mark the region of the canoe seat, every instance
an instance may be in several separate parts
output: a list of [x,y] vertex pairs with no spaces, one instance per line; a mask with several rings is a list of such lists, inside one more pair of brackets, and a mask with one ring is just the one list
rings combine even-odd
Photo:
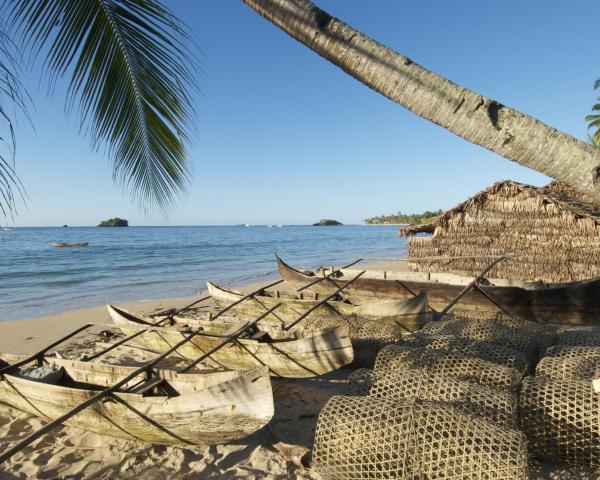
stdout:
[[129,392],[134,393],[142,395],[149,392],[156,387],[160,386],[161,384],[165,383],[165,379],[158,377],[146,381]]

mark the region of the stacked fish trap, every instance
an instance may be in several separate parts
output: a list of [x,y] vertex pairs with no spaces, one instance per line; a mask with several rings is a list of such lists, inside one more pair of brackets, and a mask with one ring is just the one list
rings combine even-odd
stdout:
[[396,479],[490,479],[511,480],[527,478],[528,464],[526,440],[521,432],[500,426],[461,412],[443,403],[415,400],[368,397],[334,396],[326,404],[319,416],[313,453],[313,468],[327,479],[346,480],[379,479],[383,478]]
[[536,376],[549,378],[559,380],[578,380],[589,381],[596,371],[600,370],[600,346],[580,346],[561,345],[551,347],[546,351],[546,355],[541,359],[536,368]]
[[352,366],[359,367],[372,367],[378,353],[384,346],[402,343],[402,336],[405,331],[403,327],[394,323],[388,323],[377,320],[371,320],[359,318],[352,316],[331,316],[327,317],[316,317],[309,319],[304,328],[309,330],[316,329],[332,328],[336,327],[345,326],[349,328],[349,332],[355,354],[355,359]]
[[419,369],[404,371],[388,371],[384,372],[365,369],[359,369],[349,377],[349,382],[355,386],[354,393],[377,398],[396,398],[417,399],[435,402],[443,402],[464,413],[469,414],[476,412],[478,416],[500,425],[515,426],[517,418],[517,398],[514,393],[489,387],[439,374],[432,374],[424,369]]
[[596,469],[600,467],[600,395],[594,391],[591,380],[595,372],[600,369],[600,329],[596,327],[568,327],[557,333],[557,345],[549,348],[536,367],[536,376],[526,379],[523,385],[520,401],[520,418],[521,424],[529,439],[532,454],[538,458],[565,462],[573,466]]
[[520,414],[522,427],[529,439],[531,453],[537,457],[554,461],[562,461],[574,466],[600,468],[600,394],[594,392],[590,381],[567,380],[559,380],[540,377],[530,377],[524,381],[520,401]]
[[399,371],[410,369],[424,368],[429,372],[493,387],[511,390],[516,390],[519,386],[523,377],[522,371],[479,358],[458,353],[451,353],[444,351],[438,351],[425,348],[417,348],[399,345],[391,345],[382,349],[376,358],[375,371]]

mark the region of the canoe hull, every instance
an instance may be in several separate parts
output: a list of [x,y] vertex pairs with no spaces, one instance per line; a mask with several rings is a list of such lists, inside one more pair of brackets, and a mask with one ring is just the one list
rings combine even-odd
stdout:
[[[190,385],[178,396],[145,396],[129,393],[115,393],[106,400],[95,403],[65,422],[67,425],[114,437],[147,442],[182,446],[216,444],[232,441],[248,436],[268,423],[274,414],[271,385],[266,369],[259,369],[249,372],[222,372],[207,374],[213,378],[203,385],[202,381],[194,382],[203,374],[188,374],[185,382]],[[7,374],[0,384],[0,400],[17,409],[50,420],[57,418],[94,395],[95,391],[83,388],[46,384]],[[131,367],[119,367],[66,360],[49,359],[45,361],[65,366],[70,376],[74,371],[98,385],[107,386],[116,382],[135,369]]]
[[[243,370],[265,366],[269,367],[271,375],[290,378],[304,378],[316,376],[331,372],[351,363],[354,356],[351,340],[347,328],[337,328],[313,332],[301,338],[273,342],[248,339],[240,339],[232,342],[219,350],[205,361],[210,365],[235,370]],[[109,308],[113,320],[125,335],[132,335],[142,330],[148,330],[131,340],[137,345],[156,352],[165,352],[183,339],[186,334],[173,328],[148,327],[134,322],[125,318]],[[189,361],[195,360],[214,347],[220,345],[225,339],[221,336],[196,334],[190,341],[176,350],[173,354]]]
[[[529,320],[543,323],[600,324],[600,278],[585,282],[581,282],[565,285],[549,286],[545,288],[532,289],[513,286],[482,286],[483,290],[498,304],[511,314]],[[361,298],[409,298],[413,295],[408,290],[418,294],[426,291],[429,303],[433,308],[442,309],[464,288],[464,284],[456,284],[407,279],[361,278],[351,284],[343,293]],[[298,288],[315,281],[317,277],[306,274],[291,267],[278,258],[277,261],[280,273],[287,283]],[[481,293],[471,289],[459,302],[461,308],[495,311],[499,308]],[[329,293],[345,284],[353,275],[353,270],[344,270],[344,277],[318,282],[308,290]]]
[[[428,311],[427,304],[427,297],[406,308],[401,315],[372,315],[364,313],[365,308],[340,301],[330,301],[318,307],[307,316],[305,321],[301,322],[299,326],[305,325],[314,319],[335,318],[377,320],[378,323],[398,326],[407,332],[419,330],[426,323],[431,320],[431,316],[424,314]],[[263,314],[278,303],[282,304],[277,310],[267,316],[264,321],[276,325],[284,325],[295,320],[302,314],[317,304],[324,295],[314,294],[305,294],[302,299],[262,295],[256,295],[232,307],[228,312],[242,318],[255,318]],[[207,288],[215,303],[221,308],[227,307],[243,296],[240,293],[226,290],[207,281]],[[408,303],[413,299],[407,299]]]

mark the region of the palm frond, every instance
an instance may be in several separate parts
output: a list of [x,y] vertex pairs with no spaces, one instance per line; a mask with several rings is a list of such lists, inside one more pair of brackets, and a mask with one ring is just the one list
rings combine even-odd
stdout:
[[70,75],[67,105],[69,112],[75,104],[80,115],[82,128],[89,134],[95,148],[106,145],[113,164],[113,178],[129,191],[140,206],[147,210],[156,207],[166,214],[189,181],[190,163],[185,150],[196,116],[189,97],[195,88],[195,61],[185,45],[188,39],[186,28],[157,0],[4,0],[10,20],[20,34],[24,45],[45,56],[45,66],[51,82],[65,75]]
[[[600,146],[600,114],[594,114],[585,116],[585,121],[588,122],[588,135],[592,144],[596,146]],[[595,103],[592,108],[592,111],[600,111],[600,103]],[[600,88],[600,79],[597,79],[594,85],[594,89]],[[594,130],[594,131],[590,133],[590,130]],[[600,97],[598,100],[600,101]]]
[[18,63],[15,57],[16,48],[10,38],[4,31],[0,30],[0,211],[5,218],[15,213],[18,200],[25,202],[25,190],[15,170],[15,154],[16,150],[15,127],[15,120],[17,113],[21,113],[28,118],[27,109],[29,97],[18,77]]

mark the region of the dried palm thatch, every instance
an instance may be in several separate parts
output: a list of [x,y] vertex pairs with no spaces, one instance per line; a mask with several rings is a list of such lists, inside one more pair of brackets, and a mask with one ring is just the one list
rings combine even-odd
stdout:
[[355,388],[354,393],[380,398],[401,398],[425,400],[435,402],[443,402],[464,413],[477,416],[498,424],[512,427],[516,425],[517,415],[517,398],[514,393],[489,387],[439,374],[432,374],[423,369],[418,369],[403,371],[377,371],[365,369],[360,369],[353,373],[349,378],[350,383],[363,388]]
[[326,479],[346,480],[379,479],[410,479],[425,478],[433,480],[484,479],[526,479],[528,474],[527,446],[525,436],[517,430],[499,426],[473,416],[464,414],[444,404],[414,400],[368,397],[334,396],[327,403],[320,413],[317,425],[313,455],[313,468]]
[[565,462],[571,465],[596,468],[600,467],[600,395],[595,393],[590,381],[559,380],[537,377],[529,377],[524,381],[520,399],[520,414],[522,426],[528,437],[530,444],[530,453],[539,458]]
[[[438,217],[433,224],[433,237],[413,237],[418,232],[431,232],[432,225],[409,227],[400,231],[400,235],[410,235],[408,252],[410,268],[414,271],[447,272],[462,275],[474,275],[483,270],[489,260],[484,256],[501,255],[509,257],[498,264],[489,272],[488,277],[537,282],[556,283],[577,281],[600,276],[600,212],[565,185],[554,183],[542,188],[511,181],[500,181]],[[417,260],[417,258],[445,257],[444,260]]]
[[455,378],[502,389],[516,390],[519,386],[523,377],[523,371],[501,365],[479,358],[457,353],[451,353],[423,348],[418,348],[399,345],[391,345],[383,348],[376,357],[375,370],[379,372],[392,371],[403,371],[409,369],[425,369],[431,373],[446,375]]
[[546,356],[541,359],[536,368],[536,376],[559,380],[590,380],[596,371],[600,370],[600,346],[596,347],[592,346],[555,346],[550,348],[546,352]]

